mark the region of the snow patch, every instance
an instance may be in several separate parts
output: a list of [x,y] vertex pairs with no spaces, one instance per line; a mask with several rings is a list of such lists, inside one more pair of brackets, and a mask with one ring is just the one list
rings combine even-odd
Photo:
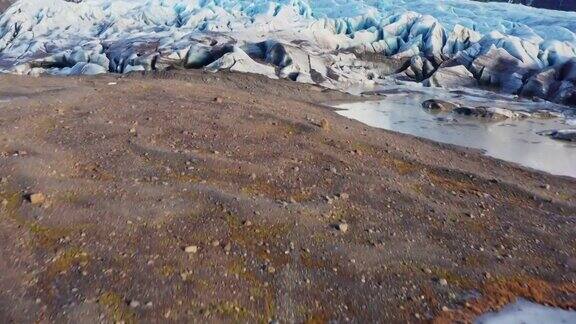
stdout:
[[505,307],[498,312],[485,314],[475,320],[474,324],[549,324],[572,323],[576,323],[576,311],[571,311],[545,306],[521,299],[516,302]]

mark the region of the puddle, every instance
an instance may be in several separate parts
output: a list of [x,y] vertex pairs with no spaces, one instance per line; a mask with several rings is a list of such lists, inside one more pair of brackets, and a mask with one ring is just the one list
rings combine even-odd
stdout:
[[544,119],[535,118],[521,119],[511,119],[503,121],[484,121],[471,117],[461,116],[451,113],[432,113],[422,108],[422,102],[429,99],[442,99],[467,105],[476,106],[481,103],[495,107],[504,107],[517,110],[521,107],[524,110],[546,109],[559,112],[558,107],[542,103],[508,101],[503,97],[486,99],[475,94],[451,93],[439,93],[427,90],[409,92],[397,91],[388,92],[382,101],[374,101],[336,105],[339,114],[359,121],[371,126],[426,138],[439,142],[453,144],[482,150],[486,155],[557,175],[576,177],[576,143],[559,141],[539,134],[554,129],[571,129],[576,128],[569,119],[562,118]]
[[519,299],[518,301],[505,307],[498,312],[494,313],[488,313],[481,316],[474,321],[475,324],[537,324],[576,323],[576,311],[569,311],[533,303],[523,299]]

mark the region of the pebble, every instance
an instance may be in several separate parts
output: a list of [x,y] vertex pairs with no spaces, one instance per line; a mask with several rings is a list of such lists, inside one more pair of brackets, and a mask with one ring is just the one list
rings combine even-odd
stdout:
[[130,307],[132,308],[136,308],[140,306],[140,302],[136,300],[131,300],[129,304]]
[[442,278],[438,280],[438,283],[442,286],[447,286],[448,284],[447,280],[443,278]]
[[40,205],[44,203],[46,199],[45,195],[42,193],[34,193],[29,196],[29,201],[34,205]]
[[212,241],[211,245],[215,247],[219,246],[220,245],[220,241],[219,240],[216,240]]
[[543,189],[548,190],[552,187],[548,184],[542,184],[541,187]]
[[223,101],[224,100],[220,97],[216,97],[214,100],[214,102],[218,103],[222,103]]
[[192,246],[188,246],[185,248],[185,252],[188,253],[197,253],[198,249],[198,247],[194,245],[190,245]]
[[340,223],[336,225],[336,228],[340,231],[344,233],[346,233],[348,231],[349,225],[346,223]]
[[345,193],[342,193],[338,196],[342,199],[345,200],[349,199],[349,194]]

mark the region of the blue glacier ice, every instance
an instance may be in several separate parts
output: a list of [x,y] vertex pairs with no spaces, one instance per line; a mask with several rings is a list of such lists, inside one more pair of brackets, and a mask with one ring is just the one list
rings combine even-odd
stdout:
[[465,0],[262,0],[19,0],[0,17],[0,70],[4,72],[35,75],[44,73],[57,74],[94,74],[110,72],[120,73],[166,69],[175,67],[221,69],[260,74],[341,89],[358,84],[368,86],[393,82],[416,82],[435,87],[485,86],[507,93],[541,98],[563,104],[576,105],[576,13],[541,9],[506,3],[483,3]]

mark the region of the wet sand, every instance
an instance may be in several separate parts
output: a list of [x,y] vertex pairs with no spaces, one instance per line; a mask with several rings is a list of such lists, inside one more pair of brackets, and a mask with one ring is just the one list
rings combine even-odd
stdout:
[[482,312],[499,308],[518,297],[564,308],[576,306],[576,180],[526,169],[484,156],[478,152],[373,128],[345,118],[321,103],[355,100],[347,95],[287,81],[275,81],[252,75],[179,71],[146,75],[55,78],[31,78],[3,75],[0,79],[0,284],[0,317],[5,322],[153,322],[158,321],[195,322],[304,322],[346,321],[369,322],[469,321]]

